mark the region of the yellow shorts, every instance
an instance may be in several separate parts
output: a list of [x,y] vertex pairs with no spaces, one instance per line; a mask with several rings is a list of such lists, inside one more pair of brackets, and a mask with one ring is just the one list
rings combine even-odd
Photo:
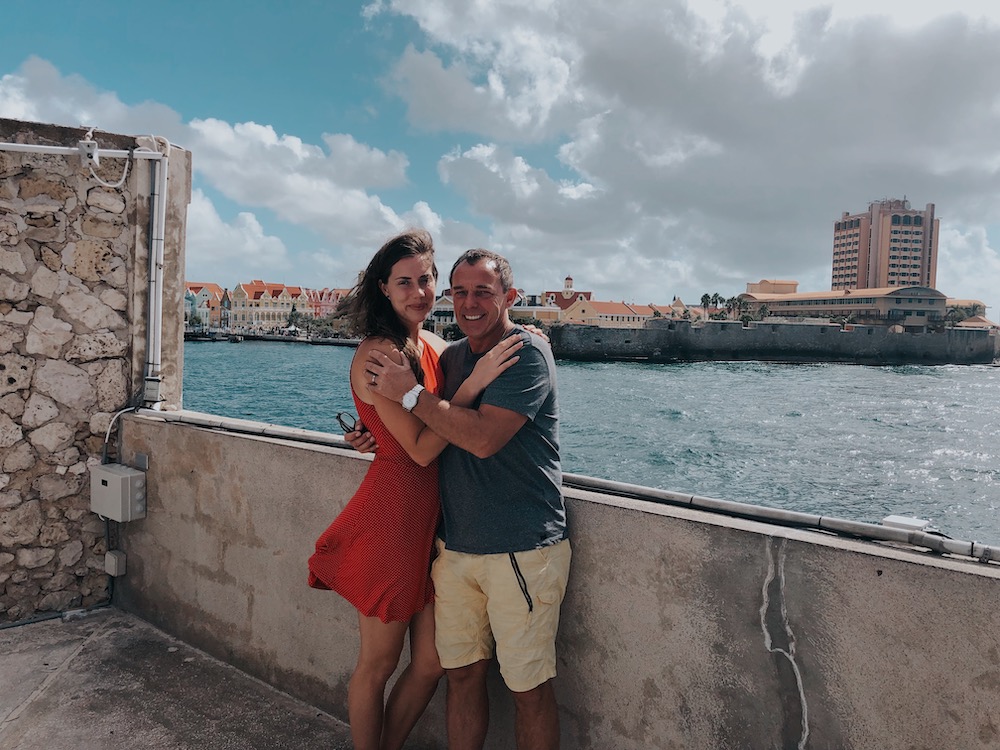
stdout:
[[494,646],[504,682],[514,692],[526,692],[556,676],[555,640],[558,627],[560,606],[566,590],[571,557],[569,540],[538,549],[513,553],[513,562],[510,553],[482,555],[450,551],[439,538],[437,542],[438,555],[433,564],[432,575],[435,587],[435,613],[436,645],[442,666],[447,669],[463,667],[493,656]]

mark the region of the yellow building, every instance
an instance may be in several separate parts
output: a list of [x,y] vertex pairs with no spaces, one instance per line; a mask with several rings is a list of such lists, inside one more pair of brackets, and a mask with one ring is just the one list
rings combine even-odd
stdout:
[[312,317],[312,306],[305,289],[299,287],[253,280],[252,282],[238,284],[231,293],[231,324],[234,329],[249,331],[272,331],[285,327],[294,306],[295,311],[307,317]]
[[928,204],[923,211],[912,209],[908,200],[885,199],[870,204],[867,212],[853,215],[845,212],[834,226],[832,277],[831,289],[874,289],[909,286],[935,287],[938,250],[939,220],[934,217],[934,204]]
[[647,320],[657,317],[670,317],[672,310],[667,306],[643,305],[632,303],[603,301],[581,298],[564,311],[560,318],[561,322],[593,325],[605,328],[642,328]]

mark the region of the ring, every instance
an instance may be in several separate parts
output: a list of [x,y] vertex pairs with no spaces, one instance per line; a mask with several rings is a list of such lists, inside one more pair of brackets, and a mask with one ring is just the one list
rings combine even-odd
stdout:
[[376,375],[372,373],[372,377],[371,382],[373,385],[376,384]]

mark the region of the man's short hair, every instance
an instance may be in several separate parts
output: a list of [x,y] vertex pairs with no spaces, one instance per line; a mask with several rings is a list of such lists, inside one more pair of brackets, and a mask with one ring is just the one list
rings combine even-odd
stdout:
[[450,285],[456,269],[464,262],[470,265],[475,265],[481,261],[485,261],[493,266],[493,270],[497,273],[504,293],[514,286],[513,273],[510,265],[506,258],[495,252],[480,248],[466,250],[454,263],[449,276]]

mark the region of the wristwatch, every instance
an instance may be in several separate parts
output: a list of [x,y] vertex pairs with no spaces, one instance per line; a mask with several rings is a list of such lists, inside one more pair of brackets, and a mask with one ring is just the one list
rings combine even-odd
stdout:
[[401,402],[403,409],[408,412],[411,412],[413,408],[417,405],[419,394],[424,390],[424,386],[417,384],[404,395]]

